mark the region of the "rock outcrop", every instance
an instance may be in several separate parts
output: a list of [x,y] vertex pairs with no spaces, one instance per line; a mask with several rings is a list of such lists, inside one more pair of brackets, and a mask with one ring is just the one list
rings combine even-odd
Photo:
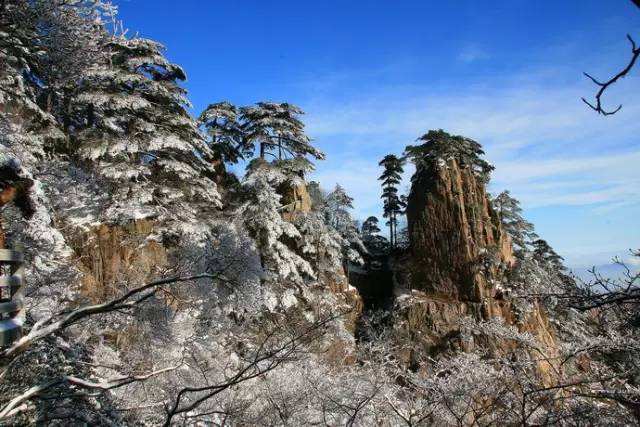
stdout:
[[121,293],[123,289],[118,288],[128,283],[138,285],[157,278],[163,268],[168,265],[168,252],[161,242],[148,238],[153,232],[156,225],[153,220],[135,220],[122,225],[111,225],[103,224],[93,228],[84,233],[80,233],[72,239],[71,244],[78,257],[80,270],[84,272],[81,290],[84,295],[97,302]]
[[[515,263],[510,239],[492,208],[483,183],[470,168],[462,167],[453,159],[432,170],[423,170],[414,177],[411,192],[408,201],[407,214],[411,243],[411,252],[395,260],[396,293],[401,296],[396,304],[396,328],[400,336],[413,344],[403,357],[407,363],[413,363],[416,349],[421,353],[433,355],[449,351],[474,351],[479,345],[495,355],[505,354],[515,345],[507,340],[497,340],[477,335],[470,341],[462,337],[461,325],[464,318],[470,318],[478,322],[496,319],[523,332],[529,332],[552,359],[557,350],[555,334],[542,307],[535,301],[525,312],[518,310],[502,286]],[[553,366],[545,361],[539,361],[539,371],[546,383],[552,383]]]
[[462,168],[452,159],[432,174],[425,172],[418,174],[414,179],[408,202],[407,214],[412,251],[411,264],[411,287],[442,297],[479,302],[484,298],[495,296],[496,284],[502,277],[503,273],[515,263],[510,238],[501,227],[499,219],[491,207],[483,184],[469,168]]
[[306,182],[301,179],[295,182],[289,181],[284,182],[278,189],[278,193],[282,195],[281,203],[284,207],[283,214],[283,220],[292,221],[295,216],[300,213],[305,214],[310,212],[312,204]]

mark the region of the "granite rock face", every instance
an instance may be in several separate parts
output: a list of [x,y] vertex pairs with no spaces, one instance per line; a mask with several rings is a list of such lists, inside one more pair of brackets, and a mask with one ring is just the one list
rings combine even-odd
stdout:
[[84,274],[81,289],[83,294],[95,302],[101,302],[106,299],[120,294],[125,290],[120,288],[125,284],[138,285],[159,278],[164,267],[168,266],[168,252],[162,243],[147,238],[155,230],[156,224],[151,220],[142,219],[129,222],[122,225],[112,225],[102,224],[94,227],[83,233],[76,234],[71,240],[71,244],[76,254],[79,267]]
[[411,287],[439,296],[467,301],[480,302],[483,298],[495,296],[495,284],[515,262],[509,236],[502,228],[498,217],[491,207],[484,185],[469,168],[462,168],[452,159],[432,173],[423,172],[415,176],[408,202],[407,215],[412,249],[411,272]]
[[[510,238],[503,229],[487,195],[484,182],[469,168],[462,167],[453,159],[432,170],[424,170],[414,177],[407,208],[407,215],[412,251],[395,260],[394,270],[396,293],[400,297],[395,305],[396,327],[400,339],[412,344],[404,357],[407,363],[413,363],[416,351],[428,355],[435,355],[444,352],[473,351],[480,346],[496,356],[507,354],[515,344],[508,340],[499,340],[476,334],[471,340],[463,337],[461,323],[466,317],[479,322],[496,320],[530,334],[552,360],[557,351],[556,334],[543,307],[535,301],[526,311],[518,309],[505,289],[509,273],[516,264]],[[554,367],[545,361],[539,361],[539,373],[546,383],[552,383]]]

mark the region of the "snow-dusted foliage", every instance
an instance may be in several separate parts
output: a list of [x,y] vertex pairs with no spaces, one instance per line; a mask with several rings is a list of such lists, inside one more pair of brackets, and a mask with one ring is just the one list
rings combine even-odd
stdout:
[[309,259],[311,263],[316,271],[335,271],[341,265],[342,259],[342,251],[343,247],[346,243],[341,235],[334,229],[326,224],[323,213],[318,211],[313,211],[306,215],[298,215],[295,219],[294,223],[301,235],[301,243],[300,248],[305,258]]
[[360,237],[358,228],[351,216],[348,210],[353,208],[352,204],[353,200],[338,183],[334,190],[325,197],[324,210],[325,216],[327,223],[339,233],[343,240],[342,245],[343,257],[345,261],[360,265],[364,263],[361,254],[366,253],[366,249]]
[[253,143],[244,138],[242,126],[238,120],[238,109],[233,105],[225,101],[220,103],[211,104],[203,111],[198,119],[198,125],[203,128],[209,139],[209,144],[216,157],[222,161],[230,163],[236,163],[241,159],[247,159],[253,155],[254,148]]
[[304,125],[298,117],[304,112],[296,106],[288,103],[260,102],[254,105],[240,108],[243,132],[248,143],[259,144],[260,158],[265,159],[265,154],[269,153],[277,159],[282,160],[288,157],[293,158],[310,156],[321,161],[325,157],[323,153],[312,145],[310,138],[304,133]]
[[[23,292],[27,316],[23,338],[0,350],[0,423],[51,425],[471,425],[628,424],[640,401],[637,361],[640,356],[637,305],[637,277],[630,273],[619,285],[596,280],[591,289],[578,285],[562,271],[560,257],[542,240],[534,241],[516,203],[504,197],[500,219],[522,249],[517,267],[481,301],[464,301],[456,323],[439,346],[431,346],[425,324],[436,318],[430,309],[448,304],[437,297],[409,319],[399,320],[388,310],[369,326],[361,317],[363,301],[349,281],[349,266],[361,262],[363,254],[375,259],[380,274],[388,243],[378,235],[377,219],[369,218],[362,229],[368,252],[350,212],[353,201],[340,185],[328,194],[303,179],[314,166],[309,159],[324,158],[305,133],[300,109],[290,104],[265,102],[239,109],[226,102],[210,105],[196,122],[188,113],[183,69],[167,60],[159,43],[106,30],[115,8],[100,0],[5,0],[0,4],[0,186],[2,197],[0,240],[25,247],[26,285]],[[492,167],[481,158],[481,146],[469,139],[432,130],[408,154],[419,167],[439,167],[452,156],[486,179]],[[257,149],[259,156],[249,166],[245,179],[229,191],[223,163],[250,159]],[[404,310],[426,293],[411,292],[397,299],[396,309]],[[423,340],[421,349],[400,328]],[[224,210],[217,190],[225,190]]]
[[[63,304],[72,302],[76,297],[80,272],[70,261],[73,253],[60,230],[55,225],[51,207],[53,203],[45,191],[42,181],[35,180],[31,192],[31,198],[35,209],[33,216],[27,220],[14,210],[6,211],[9,228],[10,239],[15,246],[19,241],[26,250],[28,285],[27,301],[30,314],[36,319],[49,314]],[[22,170],[25,177],[31,177],[27,170]]]
[[[406,147],[406,155],[415,165],[418,172],[427,169],[436,169],[445,165],[448,160],[455,159],[462,166],[468,166],[479,177],[486,182],[489,178],[491,171],[495,168],[481,157],[485,154],[482,147],[478,142],[466,137],[458,135],[451,135],[441,129],[438,130],[431,130],[417,139],[421,144],[416,146],[410,145]],[[414,175],[414,177],[419,176],[419,173]]]
[[188,219],[193,219],[198,209],[217,208],[221,201],[215,184],[211,178],[215,173],[211,162],[213,154],[200,133],[195,122],[184,109],[189,105],[185,91],[176,83],[186,78],[184,71],[178,66],[169,62],[162,54],[163,47],[158,43],[147,39],[115,37],[104,46],[104,60],[94,65],[79,81],[71,107],[74,112],[73,135],[78,144],[73,154],[90,163],[93,169],[111,182],[112,206],[105,213],[106,218],[127,219],[166,214],[171,207]]
[[528,250],[527,245],[537,238],[533,224],[524,219],[522,215],[522,209],[518,200],[512,197],[507,189],[491,200],[492,205],[498,216],[505,230],[511,237],[516,256],[522,257],[524,252]]
[[270,276],[301,283],[306,278],[315,278],[315,274],[309,262],[296,253],[297,242],[301,240],[301,234],[293,224],[284,220],[281,214],[282,206],[280,202],[281,197],[273,188],[283,182],[284,176],[275,168],[265,165],[255,169],[249,174],[244,183],[248,196],[248,200],[240,210],[240,214],[244,219],[247,228],[255,240],[261,254],[263,266]]

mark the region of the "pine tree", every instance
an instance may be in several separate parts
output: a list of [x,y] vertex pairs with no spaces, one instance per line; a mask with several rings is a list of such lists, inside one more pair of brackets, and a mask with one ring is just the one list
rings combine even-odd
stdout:
[[327,195],[326,200],[326,210],[330,225],[337,230],[341,230],[353,221],[352,220],[348,210],[353,208],[353,199],[348,195],[343,187],[336,183],[336,186],[332,192]]
[[454,159],[463,167],[467,166],[471,168],[477,176],[485,182],[488,182],[490,174],[494,167],[482,158],[484,152],[480,144],[472,139],[457,135],[451,135],[441,129],[439,130],[431,130],[416,140],[422,143],[416,146],[410,145],[406,147],[406,155],[413,161],[416,166],[417,174],[424,169],[428,170],[437,168],[444,162],[450,159]]
[[[100,174],[114,183],[114,210],[109,216],[151,215],[158,213],[158,209],[173,203],[198,202],[206,206],[219,206],[219,197],[215,184],[211,179],[215,172],[212,165],[213,153],[206,144],[195,122],[186,111],[187,106],[186,91],[177,84],[187,78],[182,68],[169,62],[162,54],[163,46],[151,40],[114,37],[105,47],[106,61],[95,65],[79,82],[72,104],[74,114],[73,135],[76,145],[71,154],[88,163]],[[196,208],[179,212],[194,215]]]
[[241,216],[246,227],[255,241],[260,253],[262,266],[266,273],[268,278],[277,278],[290,280],[296,284],[316,276],[309,262],[296,253],[290,246],[292,242],[302,241],[302,236],[295,225],[282,219],[281,211],[281,196],[274,191],[274,183],[270,181],[271,177],[267,168],[258,168],[248,175],[243,184],[246,191],[247,201],[240,209]]
[[369,216],[363,223],[361,228],[362,236],[365,241],[371,237],[378,234],[381,231],[378,225],[379,221],[377,217],[373,216]]
[[527,244],[538,237],[534,230],[533,224],[525,220],[522,216],[522,209],[520,206],[519,201],[512,197],[507,189],[493,199],[492,203],[504,229],[509,234],[516,249],[516,255],[522,257],[527,248]]
[[377,257],[383,256],[387,253],[389,244],[388,240],[383,236],[380,235],[379,221],[377,217],[373,216],[369,216],[362,224],[361,231],[362,240],[364,245],[367,250],[368,255],[365,258],[370,266],[371,260]]
[[366,251],[359,234],[358,229],[349,212],[353,207],[353,200],[346,192],[343,187],[337,184],[334,190],[327,195],[325,203],[325,217],[327,222],[341,235],[344,240],[343,249],[343,258],[346,266],[348,262],[352,262],[360,264],[363,262],[359,253]]
[[62,2],[54,0],[45,0],[33,2],[38,21],[37,25],[38,31],[37,46],[47,54],[39,56],[37,72],[41,86],[40,101],[44,109],[56,116],[66,132],[72,124],[72,110],[71,105],[74,89],[78,82],[93,65],[103,60],[105,53],[101,47],[112,37],[106,29],[104,21],[115,13],[116,8],[109,3],[98,0],[74,0]]
[[545,240],[541,239],[537,239],[531,243],[533,247],[533,258],[537,260],[540,263],[557,271],[563,271],[567,269],[563,264],[564,258],[557,254]]
[[398,217],[403,211],[407,204],[402,197],[398,195],[398,190],[397,186],[401,181],[402,177],[404,160],[393,155],[386,155],[378,164],[384,168],[382,175],[378,178],[382,183],[383,192],[381,197],[384,202],[383,216],[388,219],[387,225],[389,226],[389,239],[392,250],[396,246]]
[[305,158],[309,156],[321,160],[325,157],[323,153],[311,145],[311,141],[304,131],[304,125],[299,117],[304,112],[299,108],[291,104],[285,103],[259,102],[254,106],[244,107],[240,109],[246,143],[253,150],[256,142],[259,146],[259,157],[264,160],[267,153],[277,160],[283,160],[289,158]]
[[54,120],[58,117],[64,124],[63,106],[68,106],[69,97],[65,95],[91,63],[95,62],[100,55],[97,47],[104,39],[105,32],[100,18],[113,8],[110,4],[99,1],[67,1],[43,0],[37,1],[7,0],[0,3],[0,104],[4,107],[0,121],[2,145],[15,156],[30,164],[66,140]]
[[254,148],[253,144],[247,142],[243,136],[242,127],[238,120],[238,109],[233,105],[226,101],[210,104],[201,114],[198,120],[198,125],[204,129],[209,138],[209,144],[216,158],[225,163],[236,163],[240,160],[245,160],[253,155]]

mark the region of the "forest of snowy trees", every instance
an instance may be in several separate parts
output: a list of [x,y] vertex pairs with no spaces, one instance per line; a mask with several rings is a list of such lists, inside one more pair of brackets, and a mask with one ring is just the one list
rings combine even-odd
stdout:
[[[186,70],[168,60],[160,42],[128,35],[111,2],[99,0],[4,0],[0,1],[0,247],[24,249],[25,284],[19,294],[2,290],[0,306],[22,299],[22,335],[0,347],[0,424],[5,425],[521,425],[633,425],[640,422],[640,276],[625,266],[623,276],[613,280],[594,271],[588,284],[571,276],[562,259],[525,218],[519,203],[507,190],[490,199],[483,193],[493,170],[478,141],[439,130],[429,130],[401,153],[389,154],[379,161],[382,219],[372,216],[360,223],[351,214],[354,201],[343,186],[307,181],[316,164],[325,158],[305,129],[303,109],[287,102],[264,101],[237,107],[216,93],[208,107],[194,118],[185,88]],[[417,256],[427,257],[434,271],[449,263],[472,278],[448,294],[432,283],[416,287]],[[400,194],[406,162],[415,165],[410,194]],[[431,242],[410,215],[444,232]],[[442,249],[468,246],[468,253],[444,256]],[[445,228],[463,217],[464,233]],[[241,177],[229,170],[231,165],[247,165]]]

